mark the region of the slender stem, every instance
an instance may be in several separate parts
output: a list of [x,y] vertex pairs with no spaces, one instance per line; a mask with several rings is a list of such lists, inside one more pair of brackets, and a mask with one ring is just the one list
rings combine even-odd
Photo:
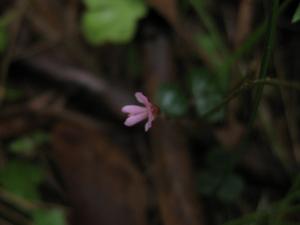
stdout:
[[194,6],[204,25],[213,40],[214,44],[219,48],[218,50],[226,55],[228,53],[228,49],[226,47],[216,26],[212,18],[209,14],[204,7],[203,3],[202,3],[199,1],[195,0],[191,0],[192,5]]
[[[279,8],[279,0],[274,0],[272,3],[272,7],[270,15],[268,21],[268,31],[267,36],[266,45],[262,59],[259,74],[259,79],[265,79],[265,78],[267,74],[270,63],[273,50],[275,44],[276,28],[277,21]],[[260,101],[262,96],[264,85],[265,84],[260,84],[255,88],[254,93],[254,99],[253,106],[254,104],[254,109],[251,116],[249,126],[250,127],[252,126],[255,120],[257,114]]]
[[297,90],[298,91],[300,91],[300,83],[298,82],[290,82],[282,80],[270,78],[267,78],[263,79],[259,79],[251,81],[246,79],[237,87],[232,91],[230,93],[225,99],[202,116],[205,117],[209,116],[212,114],[220,110],[221,109],[232,100],[238,96],[241,92],[245,91],[257,86],[258,85],[266,85],[279,87]]
[[300,91],[300,83],[297,82],[293,83],[287,81],[276,79],[267,78],[265,79],[261,79],[255,80],[252,82],[255,86],[255,84],[259,84],[275,86],[279,86],[285,88],[289,88],[294,89],[298,91]]

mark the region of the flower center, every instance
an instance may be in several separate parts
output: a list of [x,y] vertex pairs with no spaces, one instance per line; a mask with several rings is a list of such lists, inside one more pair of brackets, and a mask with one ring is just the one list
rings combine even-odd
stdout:
[[157,106],[153,104],[151,106],[151,112],[155,118],[160,112],[160,108]]

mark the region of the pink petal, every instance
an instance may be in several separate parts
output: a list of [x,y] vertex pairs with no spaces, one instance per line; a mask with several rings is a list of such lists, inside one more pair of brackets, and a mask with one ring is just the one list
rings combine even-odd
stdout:
[[147,132],[152,126],[152,121],[148,120],[146,124],[145,125],[145,131]]
[[140,92],[136,92],[135,95],[136,98],[138,102],[139,102],[145,105],[149,105],[149,103],[148,98],[144,95],[142,95],[144,94]]
[[135,105],[127,105],[123,107],[122,107],[121,111],[125,113],[127,113],[131,115],[133,115],[145,112],[148,110],[144,107]]
[[152,122],[154,121],[154,116],[151,111],[146,112],[148,113],[148,120],[146,124],[145,125],[145,129],[146,133],[152,126]]
[[129,116],[124,123],[127,126],[132,126],[147,118],[147,112],[143,112],[145,113],[142,113],[134,115]]

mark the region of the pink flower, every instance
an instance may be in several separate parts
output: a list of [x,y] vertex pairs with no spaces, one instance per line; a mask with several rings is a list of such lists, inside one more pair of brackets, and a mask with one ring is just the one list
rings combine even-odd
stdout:
[[129,127],[134,125],[148,118],[148,120],[145,125],[145,130],[146,132],[151,128],[153,120],[155,119],[159,111],[158,107],[151,103],[146,96],[144,96],[142,92],[137,92],[136,91],[135,96],[138,102],[142,103],[145,106],[133,105],[126,105],[122,107],[121,111],[128,114],[128,118],[125,120],[124,124]]

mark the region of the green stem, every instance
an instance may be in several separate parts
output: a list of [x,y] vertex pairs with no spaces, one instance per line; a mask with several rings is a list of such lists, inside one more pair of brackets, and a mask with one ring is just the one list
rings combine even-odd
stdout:
[[265,79],[254,80],[252,83],[255,85],[255,84],[264,85],[279,86],[279,87],[295,89],[295,90],[300,91],[300,83],[297,82],[293,83],[287,81],[276,79],[267,78]]
[[[259,74],[259,79],[265,79],[265,78],[267,74],[270,63],[273,50],[275,44],[276,28],[278,15],[279,7],[279,0],[274,0],[272,3],[272,8],[268,21],[268,29],[266,45],[262,59]],[[249,125],[250,128],[252,126],[255,120],[257,114],[260,101],[262,96],[264,85],[265,84],[260,84],[255,88],[254,93],[254,109],[252,113]]]
[[240,85],[232,91],[230,93],[225,99],[202,116],[205,117],[209,116],[212,114],[220,110],[221,109],[233,99],[238,96],[241,92],[245,91],[257,86],[258,85],[266,85],[291,89],[295,90],[300,91],[300,83],[298,82],[290,82],[282,80],[269,78],[264,78],[266,79],[259,79],[252,81],[246,80],[242,81]]
[[219,48],[218,50],[225,55],[228,55],[228,50],[223,42],[220,34],[213,20],[210,15],[209,15],[201,2],[197,0],[190,0],[191,4],[193,5],[197,12],[200,18],[208,32],[211,36],[216,47],[217,46]]
[[[235,61],[240,58],[245,54],[251,50],[255,44],[257,44],[261,39],[267,28],[268,22],[267,24],[267,20],[263,20],[265,21],[259,25],[252,33],[243,43],[240,47],[233,52],[231,56],[226,60],[224,64],[224,68],[230,68]],[[292,1],[293,0],[285,0],[280,6],[278,12],[278,16],[282,13]]]

